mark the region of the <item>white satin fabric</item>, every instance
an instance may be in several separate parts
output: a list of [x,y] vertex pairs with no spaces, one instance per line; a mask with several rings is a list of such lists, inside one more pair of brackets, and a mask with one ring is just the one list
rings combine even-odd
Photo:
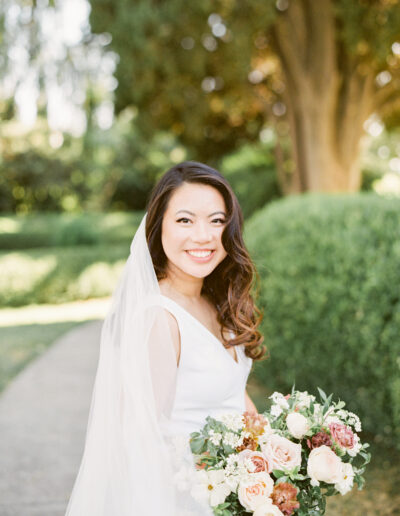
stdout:
[[161,300],[162,305],[173,314],[178,324],[180,335],[181,349],[174,402],[167,430],[170,434],[189,434],[200,429],[206,422],[206,416],[217,416],[223,412],[238,411],[245,412],[245,392],[247,380],[252,366],[252,359],[244,354],[244,345],[236,346],[237,362],[224,346],[221,341],[190,313],[170,298],[162,295]]
[[[178,370],[164,299],[161,293],[145,237],[146,213],[131,243],[130,254],[112,298],[111,307],[102,327],[99,358],[90,408],[83,456],[66,512],[67,516],[213,516],[208,503],[196,501],[190,494],[190,484],[196,471],[186,432],[199,428],[207,415],[231,409],[243,410],[245,382],[250,367],[244,358],[239,366],[218,341],[206,328],[192,320],[175,306],[171,308],[179,320],[179,328],[182,334],[182,360]],[[213,386],[210,390],[209,380]]]

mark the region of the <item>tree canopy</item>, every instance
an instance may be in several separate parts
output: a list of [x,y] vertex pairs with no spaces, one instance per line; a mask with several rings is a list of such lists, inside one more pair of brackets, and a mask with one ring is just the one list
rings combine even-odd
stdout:
[[136,0],[90,0],[92,8],[90,22],[94,32],[108,32],[112,35],[111,47],[120,57],[116,73],[118,84],[116,95],[117,111],[134,104],[139,110],[138,123],[143,134],[150,136],[158,129],[172,130],[191,151],[194,157],[211,162],[245,142],[256,140],[262,127],[272,122],[280,135],[290,134],[294,166],[280,178],[286,191],[323,190],[356,190],[360,187],[359,144],[366,120],[375,112],[389,125],[399,125],[400,100],[400,0],[244,0],[240,3],[223,0],[201,2]]

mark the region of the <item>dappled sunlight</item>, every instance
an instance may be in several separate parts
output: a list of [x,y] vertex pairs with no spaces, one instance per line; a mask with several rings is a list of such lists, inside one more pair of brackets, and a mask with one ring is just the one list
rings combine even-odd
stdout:
[[113,264],[102,262],[95,263],[85,268],[77,279],[76,287],[73,288],[78,290],[79,296],[86,297],[90,295],[99,296],[104,296],[113,290],[125,264],[126,260],[119,260],[117,263]]
[[13,252],[0,257],[0,268],[1,272],[0,279],[0,287],[3,292],[16,291],[22,294],[30,292],[35,289],[35,286],[41,282],[53,272],[57,265],[57,258],[53,255],[49,255],[36,259],[25,254],[26,253]]
[[48,304],[34,304],[22,307],[14,308],[6,308],[0,310],[0,327],[19,326],[34,324],[47,324],[59,322],[77,321],[81,321],[97,319],[103,319],[105,316],[110,305],[110,297],[104,297],[104,298],[84,300],[56,305]]

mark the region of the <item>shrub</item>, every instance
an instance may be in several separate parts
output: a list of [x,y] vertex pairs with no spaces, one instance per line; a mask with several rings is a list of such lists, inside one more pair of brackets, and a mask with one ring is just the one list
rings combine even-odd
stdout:
[[246,226],[245,239],[258,268],[262,282],[259,303],[264,312],[262,328],[271,358],[257,364],[254,375],[270,389],[287,391],[295,381],[297,388],[315,392],[317,386],[344,399],[350,408],[361,415],[365,429],[400,444],[400,337],[400,300],[399,281],[400,245],[399,235],[400,219],[400,200],[381,198],[372,193],[357,194],[308,194],[290,197],[273,203],[256,213]]
[[0,216],[0,249],[26,249],[38,247],[50,247],[55,246],[59,247],[81,245],[113,244],[117,243],[130,242],[144,214],[144,211],[132,212],[115,212],[105,213],[92,211],[77,214],[52,212],[27,214],[22,215],[6,214]]

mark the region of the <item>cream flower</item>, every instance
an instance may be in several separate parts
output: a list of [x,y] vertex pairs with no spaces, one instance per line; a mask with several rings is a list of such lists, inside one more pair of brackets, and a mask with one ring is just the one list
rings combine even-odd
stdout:
[[270,501],[271,502],[267,502],[260,506],[254,511],[253,516],[284,516],[280,509]]
[[293,412],[287,415],[286,422],[289,431],[291,435],[297,439],[302,439],[309,429],[309,424],[307,418],[301,414],[296,412]]
[[351,490],[353,486],[354,476],[354,472],[351,463],[342,463],[342,475],[340,481],[335,484],[335,489],[340,492],[341,495],[344,495]]
[[309,456],[307,466],[307,473],[311,480],[311,484],[315,486],[321,481],[328,483],[338,483],[342,477],[342,461],[328,446],[323,445],[313,449]]
[[227,496],[230,494],[231,490],[230,486],[225,481],[225,474],[224,470],[203,470],[205,469],[196,471],[195,476],[195,482],[191,489],[191,494],[196,500],[201,501],[205,500],[212,506],[216,506],[224,502]]

